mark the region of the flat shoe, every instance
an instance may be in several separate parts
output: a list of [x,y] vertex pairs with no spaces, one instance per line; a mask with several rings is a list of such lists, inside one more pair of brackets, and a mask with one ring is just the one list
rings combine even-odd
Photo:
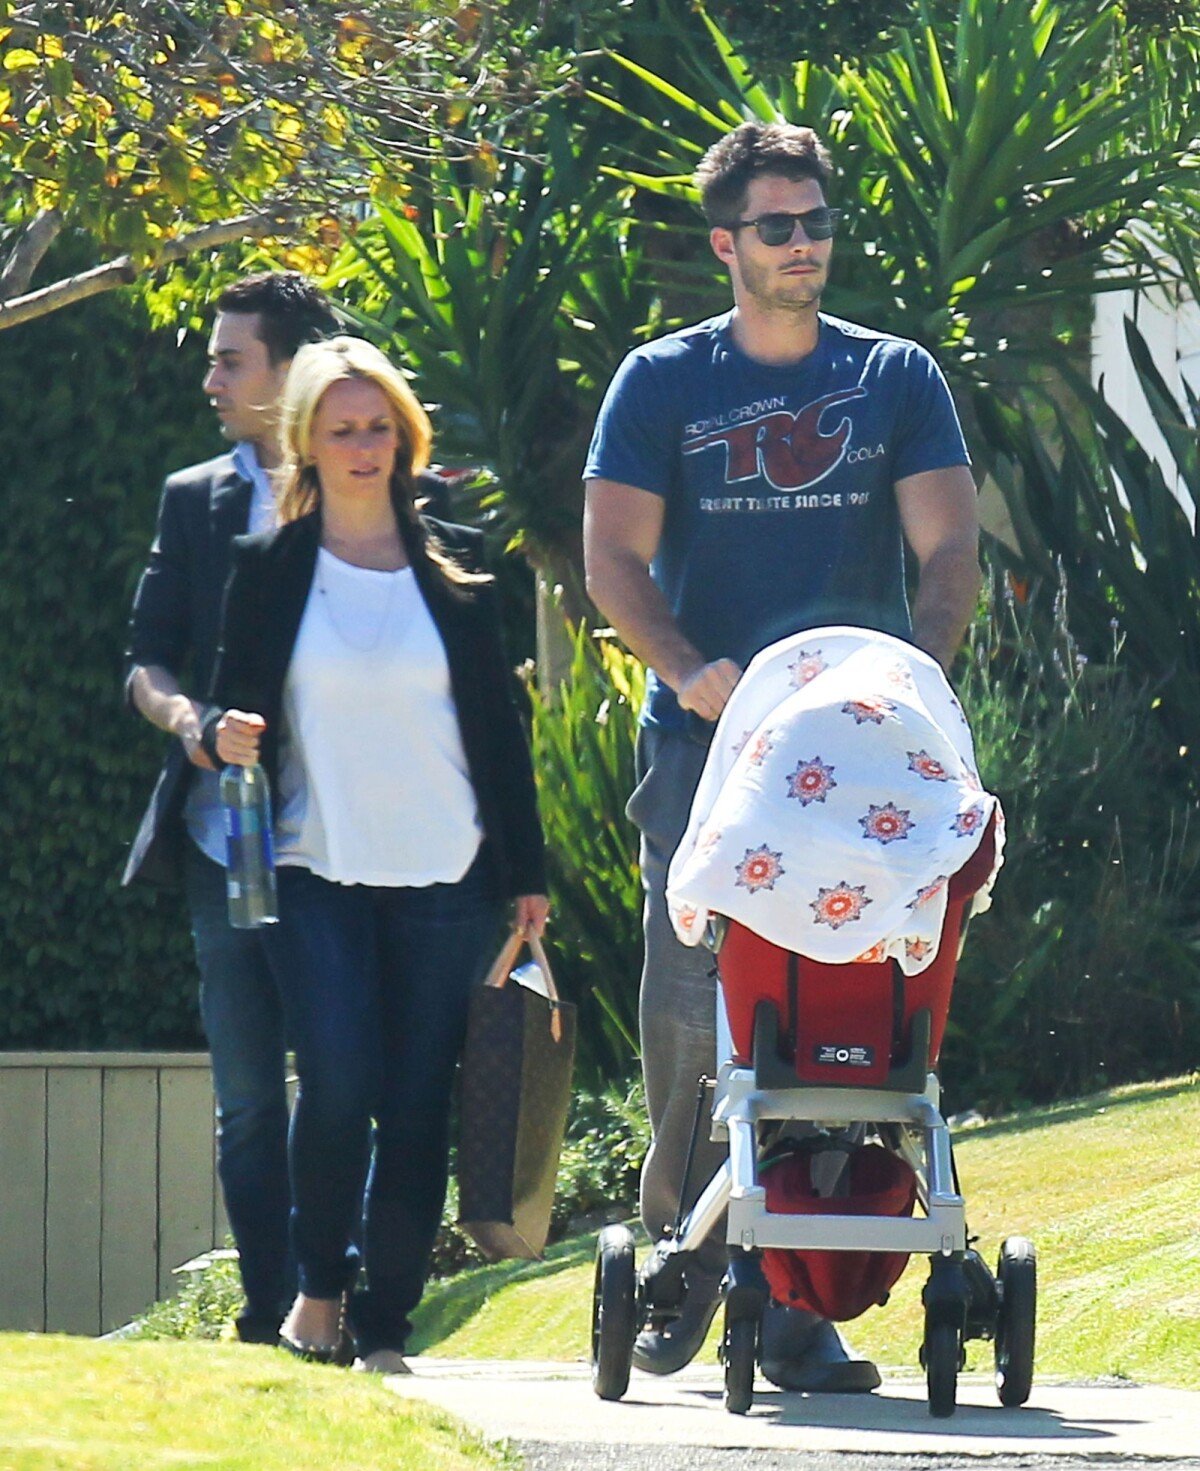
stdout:
[[332,1344],[297,1340],[283,1333],[279,1334],[278,1344],[290,1354],[308,1362],[347,1366],[355,1360],[355,1345],[351,1336],[344,1329],[339,1340]]
[[355,1358],[352,1368],[356,1372],[386,1375],[411,1375],[412,1371],[399,1350],[381,1348],[363,1357]]

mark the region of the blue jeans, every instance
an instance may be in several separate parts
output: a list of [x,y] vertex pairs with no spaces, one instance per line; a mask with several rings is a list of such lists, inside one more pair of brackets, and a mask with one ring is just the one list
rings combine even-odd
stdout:
[[228,923],[224,871],[189,841],[185,863],[185,885],[200,976],[200,1012],[211,1056],[217,1108],[218,1168],[230,1224],[238,1250],[246,1301],[246,1326],[269,1334],[278,1326],[294,1288],[289,1260],[287,1222],[290,1203],[286,1151],[288,1125],[283,1005],[258,932],[233,929]]
[[412,1313],[421,1295],[447,1189],[451,1094],[455,1069],[464,1038],[470,990],[485,972],[502,914],[485,848],[462,881],[417,888],[379,888],[331,883],[302,868],[284,867],[278,873],[280,923],[265,933],[267,951],[280,983],[300,1084],[292,1119],[289,1147],[293,1200],[291,1223],[301,1291],[316,1298],[337,1298],[353,1284],[359,1263],[355,1224],[366,1185],[363,1228],[366,1286],[351,1303],[351,1321],[361,1354],[404,1347]]

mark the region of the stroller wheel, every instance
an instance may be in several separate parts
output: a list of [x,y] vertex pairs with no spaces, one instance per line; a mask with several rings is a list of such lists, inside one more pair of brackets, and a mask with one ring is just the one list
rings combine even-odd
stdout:
[[955,1413],[958,1374],[962,1360],[962,1350],[958,1326],[951,1322],[931,1322],[927,1321],[922,1355],[926,1372],[929,1413],[936,1418],[948,1418]]
[[1002,1406],[1015,1407],[1026,1403],[1032,1388],[1035,1342],[1037,1279],[1036,1251],[1032,1242],[1022,1237],[1009,1237],[1002,1243],[998,1262],[997,1275],[1000,1303],[994,1341],[997,1392]]
[[633,1235],[626,1226],[614,1225],[604,1228],[598,1239],[594,1286],[591,1353],[593,1389],[604,1400],[619,1400],[628,1388],[637,1323],[636,1280]]
[[757,1319],[743,1317],[730,1320],[727,1312],[722,1344],[725,1384],[725,1407],[730,1414],[746,1414],[750,1409],[753,1397],[753,1384],[758,1342],[759,1325]]

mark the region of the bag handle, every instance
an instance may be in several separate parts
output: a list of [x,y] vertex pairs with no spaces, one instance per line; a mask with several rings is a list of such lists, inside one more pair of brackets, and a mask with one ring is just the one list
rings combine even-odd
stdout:
[[524,945],[528,944],[530,951],[546,982],[550,1012],[550,1029],[553,1040],[557,1043],[562,1041],[561,1002],[551,968],[541,939],[531,927],[512,929],[485,978],[484,986],[500,989],[508,983],[515,963]]

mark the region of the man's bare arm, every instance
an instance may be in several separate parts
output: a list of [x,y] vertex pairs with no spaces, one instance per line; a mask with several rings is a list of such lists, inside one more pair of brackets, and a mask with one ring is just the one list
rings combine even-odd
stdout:
[[709,662],[682,634],[666,601],[650,574],[650,565],[659,545],[664,517],[663,498],[632,486],[601,479],[588,480],[584,522],[584,549],[588,594],[633,653],[656,671],[659,677],[676,693],[680,706],[710,720],[717,720],[741,672],[733,661],[726,659]]
[[980,587],[979,534],[976,487],[968,467],[960,466],[920,473],[897,482],[895,488],[903,532],[919,563],[919,583],[913,607],[914,641],[949,670],[976,607]]
[[201,722],[206,707],[184,695],[173,673],[159,665],[138,665],[129,678],[129,689],[134,705],[143,716],[158,728],[180,739],[189,760],[198,767],[210,770],[216,769],[200,745]]

